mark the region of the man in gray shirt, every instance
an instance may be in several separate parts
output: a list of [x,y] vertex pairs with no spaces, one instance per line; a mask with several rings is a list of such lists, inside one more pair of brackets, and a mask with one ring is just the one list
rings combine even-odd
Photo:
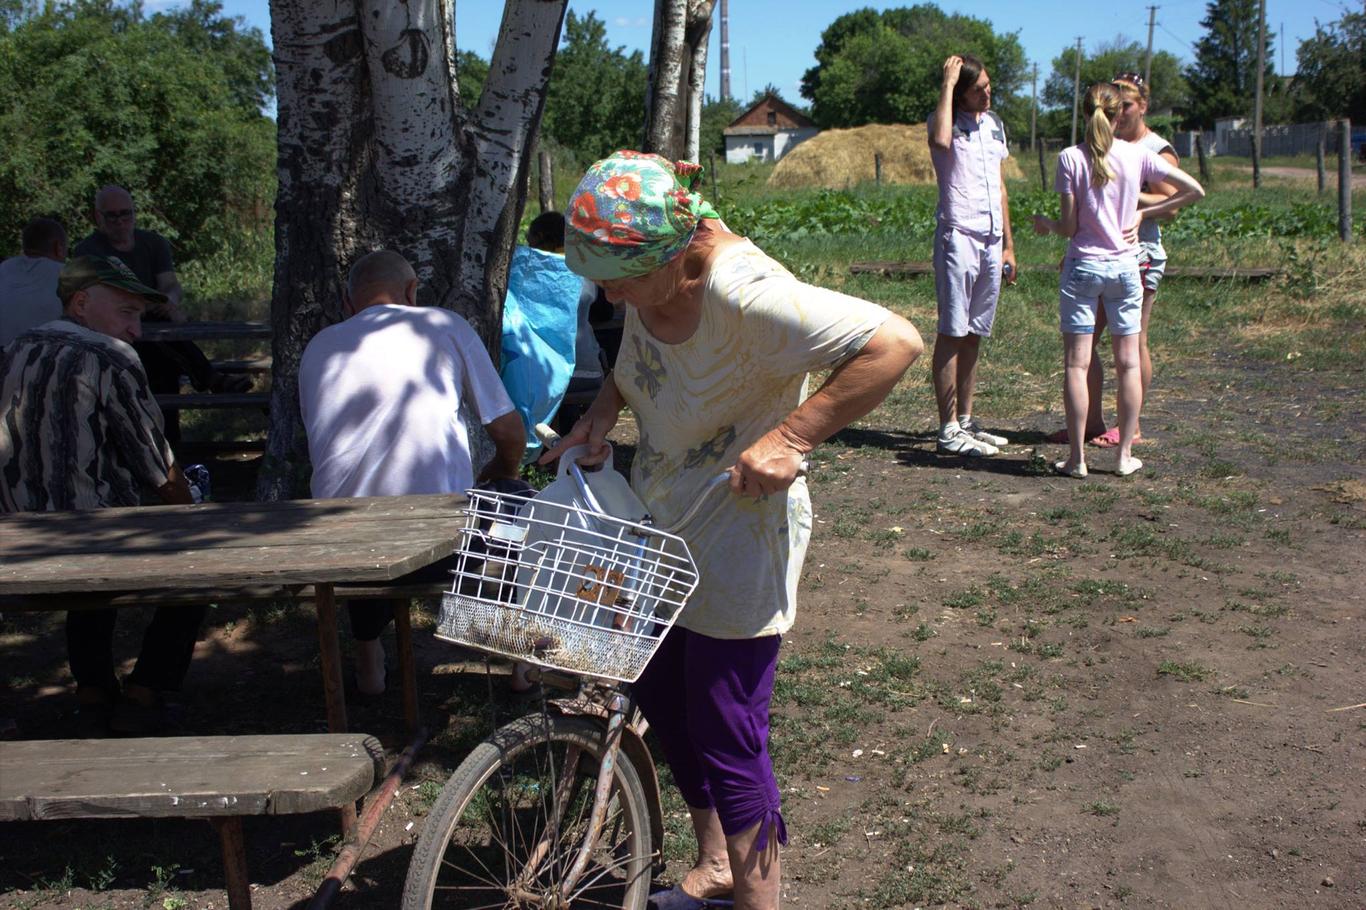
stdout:
[[68,252],[66,231],[59,222],[51,218],[40,217],[30,220],[21,233],[22,254],[0,262],[0,350],[26,330],[58,318],[62,315],[62,305],[57,293],[58,277]]

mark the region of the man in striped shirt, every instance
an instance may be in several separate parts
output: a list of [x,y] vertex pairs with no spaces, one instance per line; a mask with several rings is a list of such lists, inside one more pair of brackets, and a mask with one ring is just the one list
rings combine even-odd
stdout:
[[[140,319],[147,304],[165,302],[165,295],[142,284],[127,266],[115,257],[76,257],[64,266],[57,282],[63,317],[21,333],[0,355],[0,511],[56,511],[138,506],[147,494],[165,503],[191,503],[190,490],[165,438],[162,417],[132,344],[140,335]],[[165,693],[178,690],[187,671],[204,608],[159,608],[145,634],[139,659],[122,690],[114,671],[112,648],[116,612],[112,609],[72,611],[67,616],[68,655],[82,709],[99,718],[108,717],[111,730],[127,733],[149,732],[160,724]]]

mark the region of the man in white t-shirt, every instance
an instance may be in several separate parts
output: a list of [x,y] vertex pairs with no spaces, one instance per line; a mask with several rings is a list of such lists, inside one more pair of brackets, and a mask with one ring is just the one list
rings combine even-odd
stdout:
[[62,317],[62,304],[57,294],[58,278],[68,252],[67,235],[62,225],[54,219],[39,217],[31,220],[24,228],[21,235],[22,254],[0,262],[0,350],[28,329]]
[[[418,280],[410,264],[400,254],[385,249],[363,256],[350,270],[343,298],[344,321],[319,331],[306,347],[299,369],[300,404],[313,468],[311,490],[313,497],[326,498],[462,492],[476,484],[467,431],[458,412],[467,403],[495,444],[495,455],[478,474],[479,481],[519,477],[526,440],[521,421],[480,338],[462,317],[446,309],[417,305]],[[352,601],[352,628],[356,641],[356,682],[362,694],[377,694],[384,689],[384,658],[379,636],[392,615],[393,601]]]

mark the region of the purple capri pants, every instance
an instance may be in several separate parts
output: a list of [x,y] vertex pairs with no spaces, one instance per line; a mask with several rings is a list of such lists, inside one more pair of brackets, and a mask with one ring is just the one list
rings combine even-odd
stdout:
[[640,707],[661,744],[675,780],[687,804],[694,809],[716,809],[724,834],[731,837],[760,824],[755,849],[766,850],[771,829],[775,829],[780,843],[787,844],[787,834],[780,810],[780,796],[768,752],[769,710],[781,636],[734,640],[712,638],[677,626],[668,633],[633,689]]

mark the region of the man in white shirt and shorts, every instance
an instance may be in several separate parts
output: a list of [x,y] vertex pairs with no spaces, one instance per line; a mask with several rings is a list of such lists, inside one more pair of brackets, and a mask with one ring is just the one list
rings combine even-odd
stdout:
[[1015,261],[1002,163],[1009,155],[1003,123],[990,108],[991,85],[982,61],[968,54],[946,59],[939,104],[927,123],[928,142],[940,192],[934,246],[934,264],[939,316],[932,371],[940,422],[937,444],[938,453],[965,456],[995,456],[1008,440],[984,430],[972,414],[980,340],[991,335],[1002,279],[1015,283]]

